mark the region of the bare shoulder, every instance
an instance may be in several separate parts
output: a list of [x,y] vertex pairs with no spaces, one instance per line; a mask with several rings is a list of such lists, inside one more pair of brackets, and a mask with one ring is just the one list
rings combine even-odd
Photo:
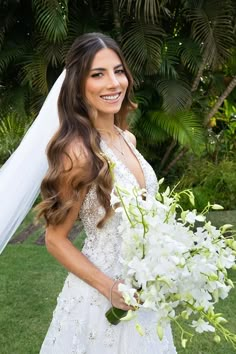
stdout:
[[134,134],[127,130],[125,130],[124,133],[129,142],[131,142],[136,148],[136,138]]

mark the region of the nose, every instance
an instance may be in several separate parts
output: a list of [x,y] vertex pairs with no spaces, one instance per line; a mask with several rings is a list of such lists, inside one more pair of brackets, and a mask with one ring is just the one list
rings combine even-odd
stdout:
[[119,81],[117,77],[114,73],[112,73],[108,75],[108,77],[107,84],[108,88],[116,88],[120,85]]

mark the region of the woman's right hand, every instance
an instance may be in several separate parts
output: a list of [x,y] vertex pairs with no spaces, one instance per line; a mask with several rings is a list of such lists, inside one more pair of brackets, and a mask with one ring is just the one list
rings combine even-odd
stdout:
[[134,308],[133,307],[126,304],[124,298],[122,294],[118,289],[120,283],[124,283],[123,282],[122,280],[115,280],[110,289],[110,301],[112,306],[126,311],[130,310],[134,310]]

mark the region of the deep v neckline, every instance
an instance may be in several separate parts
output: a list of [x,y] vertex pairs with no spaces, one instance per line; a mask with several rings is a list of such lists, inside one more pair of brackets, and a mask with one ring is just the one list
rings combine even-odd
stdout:
[[139,157],[137,152],[138,152],[135,148],[128,140],[125,136],[123,132],[120,128],[116,127],[115,126],[116,129],[122,137],[136,159],[139,165],[139,166],[144,178],[144,187],[141,186],[138,180],[134,174],[130,169],[116,154],[108,145],[104,140],[104,139],[101,138],[101,142],[104,144],[105,148],[106,151],[106,149],[109,151],[113,158],[113,160],[117,161],[122,167],[133,179],[136,185],[141,189],[143,188],[147,190],[147,177],[145,173],[145,169],[144,168],[140,157]]

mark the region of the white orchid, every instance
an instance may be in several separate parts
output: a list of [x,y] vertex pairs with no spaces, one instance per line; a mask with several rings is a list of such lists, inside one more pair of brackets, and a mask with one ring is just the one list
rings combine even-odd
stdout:
[[[115,184],[112,194],[111,201],[115,211],[121,214],[121,223],[118,230],[122,238],[122,251],[121,262],[123,266],[123,278],[126,284],[120,284],[119,288],[123,295],[126,303],[133,306],[137,309],[142,308],[148,309],[156,312],[157,320],[157,333],[160,339],[166,325],[172,321],[177,321],[180,315],[189,326],[199,333],[206,331],[221,333],[226,338],[230,337],[231,342],[236,346],[236,336],[224,328],[217,320],[218,315],[214,313],[214,304],[220,299],[226,298],[233,285],[232,281],[227,277],[227,269],[235,267],[235,254],[236,242],[233,238],[225,239],[223,233],[231,227],[227,224],[219,230],[209,222],[203,214],[198,214],[196,209],[184,211],[179,204],[180,195],[172,193],[169,187],[162,193],[158,192],[157,196],[153,198],[146,194],[145,190],[141,190],[136,187],[131,191],[126,190]],[[182,328],[181,341],[186,347],[187,339],[183,337],[190,334]],[[143,329],[135,322],[138,332],[143,336]],[[123,320],[127,320],[134,317],[130,312]],[[191,322],[189,318],[193,313],[195,320]],[[192,194],[188,190],[187,195],[193,200]],[[211,208],[209,203],[205,210]],[[214,208],[221,208],[217,204]]]
[[196,332],[201,333],[205,332],[206,331],[215,332],[215,328],[212,326],[207,322],[200,318],[196,321],[192,321],[192,327],[194,327],[196,331]]
[[137,303],[137,298],[136,300],[135,294],[137,293],[137,289],[133,288],[129,288],[126,284],[120,283],[119,283],[118,287],[119,291],[121,291],[123,295],[125,301],[127,305],[135,306],[139,305]]

